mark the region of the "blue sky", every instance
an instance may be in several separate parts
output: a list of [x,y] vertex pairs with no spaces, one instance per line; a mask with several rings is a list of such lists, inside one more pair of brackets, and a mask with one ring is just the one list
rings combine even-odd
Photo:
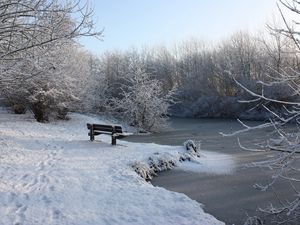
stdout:
[[206,41],[210,41],[214,42],[228,37],[236,31],[243,30],[252,32],[264,29],[266,22],[271,20],[273,14],[277,14],[276,0],[90,0],[91,5],[93,5],[98,29],[104,28],[104,34],[103,41],[99,41],[92,38],[85,38],[81,42],[85,47],[95,53],[100,53],[104,51],[118,49],[125,50],[133,47],[137,47],[163,45],[169,46],[176,42],[193,38],[198,38]]

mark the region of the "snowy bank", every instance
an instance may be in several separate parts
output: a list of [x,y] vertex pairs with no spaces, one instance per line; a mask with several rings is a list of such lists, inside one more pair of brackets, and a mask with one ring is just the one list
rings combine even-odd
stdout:
[[[235,164],[232,156],[224,154],[200,150],[200,148],[194,149],[191,148],[189,149],[182,148],[177,151],[159,153],[158,151],[154,153],[146,159],[142,161],[135,161],[132,165],[133,169],[143,178],[147,181],[151,180],[155,176],[160,172],[167,170],[173,169],[174,167],[178,167],[175,169],[198,173],[206,173],[214,175],[231,174],[235,169]],[[184,147],[186,144],[184,142]],[[192,140],[186,141],[188,142]]]
[[96,118],[75,114],[71,115],[71,120],[46,124],[37,123],[33,120],[31,115],[14,115],[1,110],[0,116],[0,225],[40,225],[55,224],[64,225],[71,224],[82,225],[119,224],[199,224],[203,225],[224,224],[203,211],[200,204],[190,199],[183,194],[172,192],[158,187],[154,187],[137,174],[131,166],[136,162],[144,162],[152,155],[175,155],[182,151],[182,147],[161,146],[154,144],[138,144],[119,141],[117,146],[110,146],[110,137],[101,135],[95,138],[99,141],[90,142],[87,135],[86,123],[102,123]]
[[[196,160],[200,158],[200,150],[186,147],[188,148],[184,149],[179,149],[179,151],[175,152],[163,152],[162,154],[158,152],[153,153],[151,156],[149,156],[147,160],[139,161],[135,161],[132,166],[135,171],[144,179],[147,181],[151,180],[154,176],[156,176],[158,172],[160,172],[171,169],[178,165],[179,162],[188,161],[190,161],[199,162]],[[183,144],[186,146],[190,141],[194,145],[195,145],[193,141],[190,140]]]

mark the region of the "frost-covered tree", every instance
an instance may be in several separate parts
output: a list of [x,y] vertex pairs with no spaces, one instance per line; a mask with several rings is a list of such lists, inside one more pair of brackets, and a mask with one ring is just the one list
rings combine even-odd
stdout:
[[143,67],[139,63],[135,62],[130,66],[130,73],[124,78],[125,80],[120,90],[121,90],[120,96],[110,99],[110,106],[113,113],[118,117],[124,120],[130,124],[139,128],[149,131],[158,131],[167,125],[167,117],[168,109],[172,100],[172,92],[169,92],[166,96],[164,93],[163,86],[161,82],[156,79],[151,78],[150,74],[146,73]]
[[56,117],[64,118],[66,113],[70,108],[68,103],[75,99],[74,90],[79,90],[74,85],[74,72],[78,66],[72,67],[70,59],[74,58],[72,54],[77,53],[71,49],[76,48],[75,39],[81,36],[98,36],[102,33],[93,31],[93,23],[91,19],[91,10],[85,6],[81,7],[81,1],[47,0],[5,0],[0,2],[0,17],[1,21],[0,26],[0,82],[1,94],[16,112],[22,112],[27,108],[31,109],[38,121],[47,121],[51,113]]
[[[1,22],[0,27],[0,60],[10,59],[14,58],[15,54],[36,47],[41,47],[45,44],[52,43],[58,40],[65,39],[72,39],[81,36],[101,35],[101,33],[93,31],[92,10],[85,5],[81,0],[15,0],[2,0],[0,3],[0,18]],[[66,23],[67,20],[72,21],[72,23]]]
[[107,102],[109,99],[110,94],[108,90],[109,87],[108,82],[107,75],[105,72],[105,65],[101,59],[94,55],[88,54],[84,57],[87,57],[85,61],[86,75],[84,84],[85,84],[82,88],[83,91],[81,95],[81,103],[82,107],[81,111],[97,113],[104,113],[107,109]]
[[[276,59],[273,69],[273,77],[269,73],[268,80],[258,80],[257,82],[262,88],[258,91],[248,87],[247,84],[243,84],[235,79],[237,85],[250,95],[253,99],[244,101],[244,103],[263,102],[263,106],[271,115],[269,122],[255,127],[248,126],[241,122],[245,129],[237,132],[236,133],[267,127],[274,127],[277,137],[267,140],[264,149],[255,149],[255,151],[278,151],[280,154],[269,160],[262,162],[254,163],[254,165],[266,169],[271,169],[273,173],[272,177],[263,183],[255,184],[256,188],[262,191],[276,191],[275,184],[281,180],[285,181],[286,187],[293,191],[295,197],[291,200],[281,200],[277,206],[271,205],[266,208],[260,208],[261,211],[274,217],[274,223],[283,224],[299,224],[300,216],[300,191],[299,187],[300,177],[300,170],[299,166],[300,160],[299,156],[300,150],[300,133],[299,129],[300,115],[300,75],[300,68],[292,62],[298,61],[300,49],[298,21],[294,21],[291,25],[282,12],[283,7],[287,9],[299,17],[300,13],[300,2],[296,0],[281,0],[278,8],[284,21],[285,27],[281,28],[273,28],[271,32],[276,32],[277,38],[275,54],[270,60]],[[290,98],[283,98],[283,96],[275,95],[271,92],[264,91],[269,88],[276,88],[282,86],[290,93]],[[284,38],[288,38],[288,43],[293,42],[294,47],[289,46],[289,52],[282,51],[282,44],[277,42]],[[271,108],[266,103],[271,103],[276,104],[278,108],[282,109],[281,113]],[[258,224],[259,218],[255,217],[249,219],[247,224]],[[283,64],[285,57],[288,57],[288,64]],[[247,150],[253,150],[245,147],[241,145],[241,147]],[[292,122],[293,127],[287,125]],[[269,54],[271,49],[269,47]]]
[[[34,114],[37,120],[41,122],[49,120],[49,117],[60,118],[64,118],[67,112],[74,107],[71,106],[79,95],[80,86],[79,86],[78,81],[83,80],[77,74],[84,75],[78,66],[81,62],[77,62],[73,59],[78,53],[72,48],[76,48],[70,43],[66,43],[60,44],[56,43],[46,48],[46,47],[42,50],[36,48],[33,54],[34,58],[31,61],[30,59],[22,60],[25,64],[19,68],[20,74],[14,74],[20,78],[15,80],[8,86],[10,90],[5,92],[5,96],[14,109],[18,109],[23,106],[31,110]],[[33,75],[29,78],[32,73]]]
[[179,77],[178,79],[178,74],[176,70],[176,55],[165,47],[155,47],[157,48],[147,49],[143,49],[140,54],[140,60],[143,62],[145,69],[146,72],[152,74],[155,78],[159,80],[163,83],[166,93],[171,90],[178,85]]
[[34,114],[37,120],[41,122],[49,120],[50,117],[55,118],[64,119],[68,111],[72,110],[72,105],[77,100],[79,87],[76,83],[76,79],[75,72],[80,72],[71,64],[70,60],[73,56],[74,51],[71,52],[72,46],[65,43],[62,45],[57,45],[55,49],[52,45],[50,50],[49,48],[46,55],[41,53],[36,59],[40,64],[40,75],[28,80],[26,83],[28,86],[26,91],[30,93],[27,98],[29,108]]

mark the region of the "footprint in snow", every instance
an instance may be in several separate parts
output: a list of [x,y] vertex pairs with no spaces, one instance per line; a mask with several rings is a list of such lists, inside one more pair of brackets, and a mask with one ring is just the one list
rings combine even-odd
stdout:
[[10,192],[8,196],[8,203],[12,203],[11,202],[15,201],[16,197],[16,194],[12,192]]
[[26,179],[29,175],[30,174],[26,174],[24,175],[23,175],[21,179],[23,180]]
[[31,182],[26,184],[25,185],[26,188],[30,188],[36,185],[38,182],[37,178],[33,178],[35,179]]
[[25,220],[25,216],[24,214],[27,209],[27,206],[21,205],[23,204],[18,203],[16,206],[17,208],[15,212],[16,217],[13,224],[16,225],[22,225]]
[[54,185],[51,185],[49,188],[50,191],[55,191],[55,189]]
[[52,218],[56,220],[60,219],[62,215],[61,211],[57,209],[53,209],[52,214]]
[[46,177],[47,176],[43,174],[39,176],[39,182],[44,183],[48,183],[49,181],[50,180]]
[[40,162],[38,165],[38,171],[43,170],[45,166],[44,163],[45,162]]
[[51,202],[50,198],[48,198],[48,197],[44,195],[43,197],[42,195],[42,201],[47,205],[49,205]]
[[16,214],[21,214],[25,212],[27,210],[27,206],[21,204],[17,204],[17,207]]

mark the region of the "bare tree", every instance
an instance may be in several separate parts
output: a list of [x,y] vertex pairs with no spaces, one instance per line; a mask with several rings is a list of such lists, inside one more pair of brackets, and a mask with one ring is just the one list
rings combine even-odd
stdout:
[[[1,21],[0,32],[0,60],[10,59],[17,53],[39,46],[40,47],[46,44],[62,39],[68,39],[70,40],[82,36],[100,36],[101,32],[94,31],[94,25],[92,19],[92,9],[90,8],[80,0],[50,0],[3,0],[0,4],[0,17]],[[71,23],[66,22],[71,20]]]
[[[236,84],[250,95],[253,99],[242,101],[243,103],[263,102],[263,107],[269,112],[271,116],[268,122],[255,127],[251,127],[240,121],[244,129],[228,135],[232,135],[250,130],[268,127],[274,127],[276,134],[275,138],[267,140],[264,148],[260,149],[249,149],[239,144],[242,148],[252,151],[263,151],[267,150],[280,152],[281,153],[270,160],[253,164],[256,166],[270,169],[274,172],[269,182],[267,181],[261,184],[256,184],[255,187],[263,191],[272,189],[279,180],[286,180],[288,184],[294,192],[294,199],[289,201],[280,201],[278,206],[271,205],[266,208],[260,208],[261,212],[274,216],[274,221],[280,224],[298,224],[300,217],[300,192],[299,188],[300,176],[300,169],[299,167],[300,159],[299,155],[300,151],[300,134],[299,130],[300,114],[300,81],[299,83],[300,72],[299,68],[292,64],[287,64],[290,66],[283,65],[283,54],[290,59],[297,58],[300,50],[299,33],[296,28],[299,22],[294,22],[294,26],[290,24],[282,12],[282,6],[294,13],[300,16],[300,2],[296,0],[280,0],[278,7],[285,25],[283,28],[272,28],[272,32],[275,32],[276,46],[274,57],[275,61],[274,65],[273,72],[268,74],[268,80],[258,80],[257,83],[261,86],[260,91],[251,89],[245,84],[234,78]],[[283,98],[282,96],[271,94],[265,90],[269,88],[276,88],[282,86],[290,93],[291,98]],[[280,40],[285,37],[290,41],[296,46],[288,49],[293,51],[284,51]],[[268,106],[267,103],[271,103],[275,104],[282,109],[280,114]],[[295,123],[292,129],[286,127],[290,122]],[[250,223],[251,219],[247,222],[254,225],[259,220],[254,220]],[[273,51],[268,45],[268,54]]]

